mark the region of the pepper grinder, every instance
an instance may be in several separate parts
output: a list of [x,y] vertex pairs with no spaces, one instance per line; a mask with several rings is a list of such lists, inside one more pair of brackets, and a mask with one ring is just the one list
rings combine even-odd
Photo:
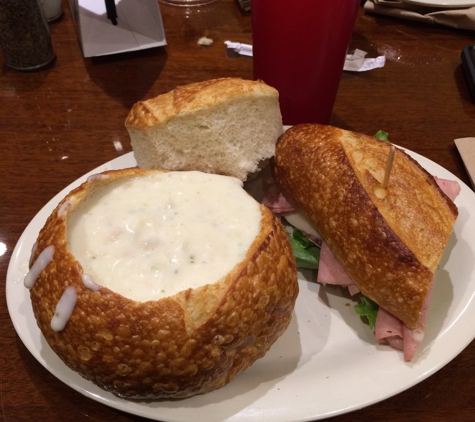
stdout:
[[47,22],[51,22],[56,20],[60,18],[63,13],[61,0],[40,0],[40,4],[42,5],[43,12],[45,16]]
[[41,68],[52,62],[55,56],[48,25],[43,12],[41,4],[39,0],[0,0],[0,42],[5,60],[6,65],[11,68],[18,70],[33,70]]

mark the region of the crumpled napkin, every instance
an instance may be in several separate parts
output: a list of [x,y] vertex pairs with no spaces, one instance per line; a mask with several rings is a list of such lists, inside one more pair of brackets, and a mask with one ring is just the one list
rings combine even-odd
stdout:
[[[349,71],[362,72],[378,68],[384,67],[386,59],[385,56],[381,56],[374,58],[365,58],[367,52],[357,49],[353,53],[347,54],[346,57],[343,70]],[[226,47],[241,55],[253,57],[253,50],[252,45],[229,41],[225,41]]]
[[475,30],[475,7],[456,9],[439,8],[426,6],[420,6],[415,4],[411,4],[398,0],[367,0],[364,5],[364,10],[371,13],[379,14],[434,24],[439,24],[458,29]]
[[353,53],[347,54],[346,57],[343,70],[347,71],[362,72],[378,68],[384,67],[386,60],[386,56],[379,56],[375,58],[365,58],[367,54],[364,50],[356,49]]

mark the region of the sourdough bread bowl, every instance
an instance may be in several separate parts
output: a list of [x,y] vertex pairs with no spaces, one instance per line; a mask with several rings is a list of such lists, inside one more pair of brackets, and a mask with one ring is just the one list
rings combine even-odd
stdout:
[[[298,292],[295,260],[284,228],[267,208],[259,204],[242,189],[242,184],[237,178],[194,172],[171,172],[131,168],[115,171],[109,171],[93,177],[65,197],[51,214],[38,237],[25,283],[29,289],[35,318],[46,341],[67,366],[106,390],[126,399],[160,399],[183,398],[211,391],[224,385],[264,355],[289,324]],[[206,206],[202,207],[194,195],[191,203],[178,203],[177,185],[167,189],[170,180],[177,180],[198,195],[195,185],[200,185]],[[187,240],[185,230],[171,215],[182,215],[189,208],[197,215],[189,224],[206,228],[195,233],[196,241]],[[233,251],[213,249],[208,241],[214,224]],[[160,271],[153,267],[148,275],[161,275],[143,283],[147,266],[161,256],[173,264],[171,269]],[[121,261],[123,255],[133,255],[132,259],[148,258],[145,267],[135,263],[128,270],[115,271],[115,261]],[[223,260],[228,263],[212,279],[195,280]],[[96,248],[98,239],[88,233],[106,226],[111,230],[101,234],[109,243]],[[173,275],[180,273],[186,258],[188,269],[177,288]],[[229,200],[218,196],[225,191],[241,205],[230,211]],[[165,198],[159,206],[151,200],[160,196],[154,186],[157,182]],[[170,258],[165,251],[169,239],[178,252]],[[244,228],[250,232],[241,239],[236,234]],[[180,248],[174,241],[184,233],[184,240]],[[169,236],[159,237],[172,226]],[[123,216],[132,214],[136,220],[128,220]],[[102,220],[94,220],[94,214],[100,214]],[[217,245],[223,245],[223,239],[217,239]],[[200,259],[209,263],[200,267]],[[141,276],[133,278],[135,270]],[[136,187],[141,194],[136,196]]]

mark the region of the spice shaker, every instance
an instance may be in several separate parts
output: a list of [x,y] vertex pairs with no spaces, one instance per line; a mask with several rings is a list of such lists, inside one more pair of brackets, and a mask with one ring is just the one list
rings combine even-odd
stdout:
[[43,11],[47,22],[51,22],[57,20],[63,13],[62,5],[61,0],[40,0],[40,3],[42,6]]
[[54,60],[55,56],[48,25],[43,12],[41,4],[39,0],[0,0],[0,42],[5,60],[6,65],[11,68],[19,70],[31,70],[38,69],[45,66]]

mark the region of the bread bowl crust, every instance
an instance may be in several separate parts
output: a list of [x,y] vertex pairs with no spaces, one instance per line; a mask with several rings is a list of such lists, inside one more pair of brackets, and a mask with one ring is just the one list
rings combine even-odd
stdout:
[[306,214],[352,279],[362,292],[401,320],[410,328],[416,328],[424,301],[458,213],[456,206],[440,189],[432,176],[423,169],[420,165],[401,150],[397,148],[387,190],[382,185],[390,144],[361,134],[323,125],[303,124],[289,129],[282,137],[277,145],[274,166],[275,179],[286,198]]
[[[53,259],[40,274],[30,293],[34,314],[39,327],[49,345],[69,367],[101,387],[121,397],[132,399],[160,399],[183,398],[211,391],[228,383],[238,374],[264,355],[289,324],[298,292],[297,276],[294,257],[284,228],[268,209],[262,206],[261,231],[252,244],[245,258],[225,277],[217,282],[194,290],[190,289],[157,301],[137,302],[124,297],[104,287],[96,292],[84,286],[81,276],[84,270],[68,249],[66,238],[66,223],[68,212],[96,187],[121,177],[141,176],[156,171],[135,168],[108,172],[83,184],[65,197],[52,213],[38,236],[35,258],[50,244],[55,248]],[[58,332],[52,330],[50,323],[61,295],[67,286],[75,286],[78,301],[65,328]]]

